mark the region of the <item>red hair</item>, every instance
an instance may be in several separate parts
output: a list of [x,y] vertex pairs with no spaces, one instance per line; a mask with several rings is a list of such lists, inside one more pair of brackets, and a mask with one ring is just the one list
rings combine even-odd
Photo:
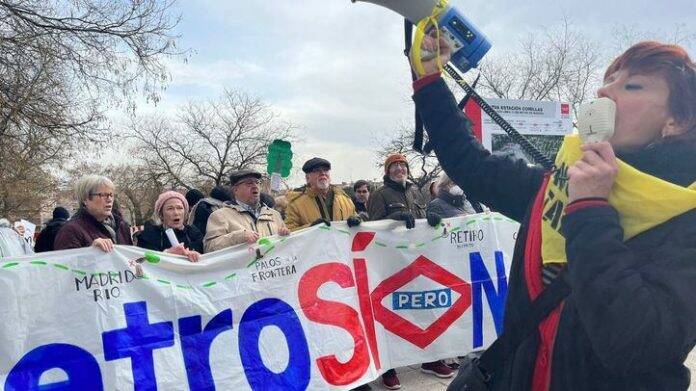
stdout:
[[680,125],[684,126],[686,132],[683,136],[696,139],[696,66],[684,49],[678,45],[664,44],[653,41],[646,41],[635,44],[614,60],[607,69],[604,76],[605,80],[611,75],[620,70],[626,70],[630,73],[651,74],[658,74],[666,80],[670,93],[668,100],[668,106],[671,114]]

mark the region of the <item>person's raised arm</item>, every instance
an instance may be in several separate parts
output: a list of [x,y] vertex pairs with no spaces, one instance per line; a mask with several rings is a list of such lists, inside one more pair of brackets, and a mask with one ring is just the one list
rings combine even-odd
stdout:
[[[472,133],[472,123],[457,106],[454,96],[441,76],[436,59],[422,62],[426,73],[420,76],[414,83],[414,99],[418,113],[423,122],[431,143],[441,165],[450,178],[461,187],[467,189],[467,194],[518,221],[523,218],[528,206],[538,191],[543,179],[544,171],[542,167],[529,165],[524,160],[505,156],[494,155],[485,149]],[[445,40],[441,38],[441,63],[446,65],[450,51]],[[423,48],[433,52],[435,40],[431,37],[425,37]]]

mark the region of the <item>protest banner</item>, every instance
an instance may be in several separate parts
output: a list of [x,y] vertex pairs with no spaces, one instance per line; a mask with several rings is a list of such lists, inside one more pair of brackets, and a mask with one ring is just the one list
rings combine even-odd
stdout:
[[29,257],[0,259],[0,384],[7,390],[37,389],[49,385],[54,389],[127,390],[249,389],[260,390],[348,389],[373,380],[387,369],[461,355],[490,344],[501,331],[507,279],[518,224],[494,212],[448,219],[435,229],[422,220],[410,231],[402,223],[389,220],[369,223],[350,229],[343,223],[311,227],[287,237],[263,238],[255,246],[239,246],[208,254],[198,263],[189,263],[181,257],[120,245],[111,254],[92,248],[52,252]]

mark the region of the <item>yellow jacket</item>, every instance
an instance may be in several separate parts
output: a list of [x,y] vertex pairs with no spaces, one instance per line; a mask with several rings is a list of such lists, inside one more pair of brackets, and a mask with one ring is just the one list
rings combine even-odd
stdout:
[[347,218],[355,215],[355,207],[350,197],[340,188],[336,186],[331,186],[334,196],[332,212],[333,213],[329,214],[323,199],[306,185],[301,191],[290,191],[285,195],[289,202],[286,212],[285,222],[288,229],[295,231],[307,227],[316,220],[322,218],[322,214],[320,211],[320,205],[322,206],[324,214],[328,220],[335,221],[347,220]]

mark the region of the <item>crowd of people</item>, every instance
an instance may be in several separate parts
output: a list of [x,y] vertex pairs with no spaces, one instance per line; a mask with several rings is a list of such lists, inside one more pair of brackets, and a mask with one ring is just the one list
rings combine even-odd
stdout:
[[[407,228],[413,228],[415,219],[427,217],[432,226],[438,225],[441,219],[476,212],[460,189],[444,174],[436,183],[436,197],[428,202],[429,194],[422,194],[414,184],[408,180],[409,168],[406,156],[392,153],[384,162],[384,185],[374,190],[368,181],[358,180],[348,190],[331,183],[331,161],[314,156],[301,166],[307,183],[276,198],[260,191],[263,177],[260,172],[248,169],[235,171],[229,175],[229,186],[215,186],[206,198],[197,188],[185,191],[166,190],[159,195],[154,205],[154,215],[138,230],[131,230],[116,204],[116,185],[107,176],[89,175],[79,179],[75,186],[75,201],[78,206],[72,215],[63,207],[54,208],[53,217],[38,234],[35,248],[17,230],[9,228],[9,222],[0,220],[0,239],[2,256],[15,256],[47,251],[62,250],[94,246],[106,252],[112,251],[115,245],[135,245],[142,248],[184,256],[191,262],[198,262],[202,254],[220,250],[240,244],[255,244],[260,238],[276,235],[287,236],[298,230],[320,224],[330,225],[336,221],[346,221],[352,228],[366,221],[390,219],[405,221]],[[445,379],[454,375],[453,364],[447,365],[442,361],[421,364],[423,371]],[[390,389],[399,389],[400,383],[395,371],[391,370],[383,375],[384,385]],[[166,232],[170,228],[179,243],[172,244]]]
[[[569,160],[564,176],[512,157],[492,154],[473,136],[469,119],[463,114],[441,75],[441,65],[450,59],[448,41],[427,36],[422,47],[441,56],[422,63],[414,85],[414,100],[444,172],[425,194],[410,181],[407,157],[392,153],[384,162],[383,184],[375,189],[363,179],[347,189],[331,184],[331,162],[315,156],[301,166],[307,183],[275,199],[261,191],[262,173],[248,169],[230,173],[228,187],[215,187],[206,198],[199,190],[162,192],[155,203],[152,219],[133,235],[115,204],[117,186],[104,176],[91,175],[80,179],[75,188],[76,209],[71,217],[66,208],[55,208],[52,219],[38,234],[35,247],[19,226],[0,219],[0,256],[11,256],[93,246],[110,253],[116,245],[132,245],[182,256],[194,263],[204,254],[274,235],[286,236],[307,227],[344,220],[352,228],[366,221],[389,219],[402,221],[410,230],[421,217],[434,227],[441,219],[481,212],[488,206],[522,223],[510,273],[503,330],[514,330],[536,311],[536,298],[557,281],[564,281],[570,292],[538,326],[538,332],[529,333],[516,344],[506,346],[506,359],[487,367],[472,361],[490,389],[566,389],[687,389],[691,380],[684,361],[696,342],[696,206],[693,193],[696,189],[696,67],[682,47],[651,42],[639,43],[611,62],[598,95],[616,103],[616,126],[609,141],[577,145],[578,159]],[[458,365],[438,361],[421,364],[422,371],[443,378],[452,378]],[[382,384],[390,390],[401,387],[394,369],[382,374]],[[562,215],[549,217],[550,202],[562,202]],[[560,163],[573,146],[564,144],[559,153]],[[173,244],[167,231],[171,229],[177,240]]]

